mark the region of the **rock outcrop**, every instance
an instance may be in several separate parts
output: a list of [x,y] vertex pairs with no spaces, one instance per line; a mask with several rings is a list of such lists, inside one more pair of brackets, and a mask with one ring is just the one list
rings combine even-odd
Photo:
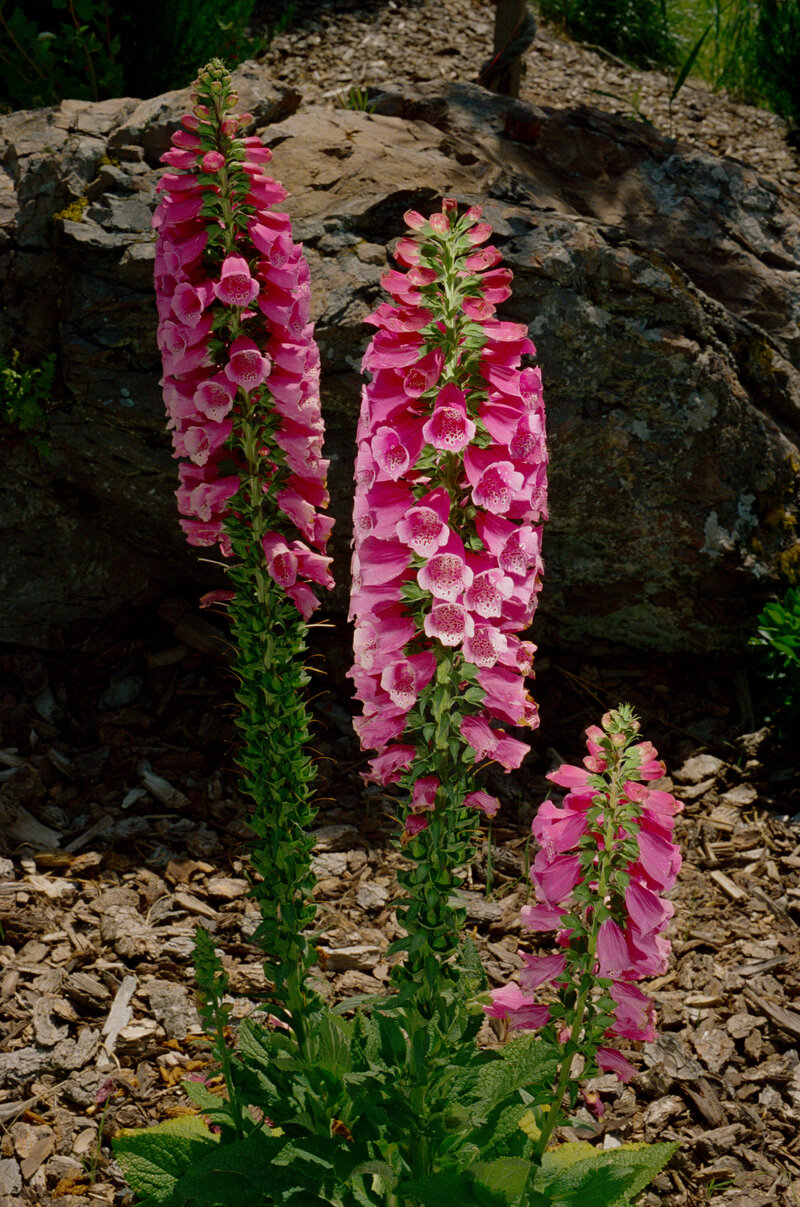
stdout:
[[[765,596],[782,575],[800,570],[795,525],[800,504],[800,201],[734,160],[718,159],[594,110],[542,111],[463,84],[383,96],[376,113],[298,107],[298,96],[276,92],[254,64],[238,71],[241,100],[275,153],[274,172],[287,185],[296,237],[303,239],[311,267],[329,437],[337,580],[346,583],[351,476],[365,316],[380,297],[379,281],[407,207],[423,209],[445,193],[483,204],[516,283],[506,315],[529,324],[543,366],[551,441],[551,504],[540,634],[587,647],[597,636],[643,649],[707,651],[740,647]],[[187,102],[183,92],[152,100],[75,104],[0,119],[0,275],[4,318],[0,350],[16,347],[29,359],[57,351],[66,394],[52,414],[44,463],[22,438],[8,438],[0,494],[0,640],[45,644],[50,625],[105,615],[148,593],[214,583],[218,570],[184,547],[174,508],[175,470],[163,421],[151,277],[154,246],[149,224],[158,157]]]

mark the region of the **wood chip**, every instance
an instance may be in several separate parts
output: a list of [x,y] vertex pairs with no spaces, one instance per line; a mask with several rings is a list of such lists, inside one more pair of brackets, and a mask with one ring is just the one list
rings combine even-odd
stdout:
[[727,1124],[727,1116],[720,1100],[710,1084],[704,1077],[695,1083],[683,1085],[682,1092],[689,1097],[712,1128],[720,1128]]
[[173,896],[174,903],[192,914],[209,919],[216,919],[218,916],[218,911],[198,898],[189,893],[177,889]]
[[111,1008],[102,1029],[103,1045],[103,1050],[98,1060],[98,1068],[109,1068],[113,1063],[112,1057],[119,1035],[132,1019],[132,1012],[130,1004],[138,984],[137,978],[133,975],[124,977],[112,1003]]
[[743,900],[747,899],[748,894],[743,890],[732,880],[725,873],[718,869],[712,869],[709,873],[709,878],[733,901],[737,903]]
[[750,1003],[755,1006],[778,1027],[796,1039],[800,1039],[800,1014],[783,1008],[771,1002],[767,999],[757,994],[749,988],[745,986],[743,993]]
[[160,775],[155,774],[146,762],[142,761],[137,768],[142,784],[151,795],[168,808],[178,811],[185,809],[190,805],[189,798]]

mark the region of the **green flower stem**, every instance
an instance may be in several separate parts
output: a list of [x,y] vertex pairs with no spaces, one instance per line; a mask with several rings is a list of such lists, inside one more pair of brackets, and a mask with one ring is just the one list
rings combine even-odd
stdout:
[[239,545],[237,537],[232,538],[238,563],[229,570],[238,594],[230,606],[237,657],[235,666],[240,682],[237,698],[242,707],[237,722],[244,741],[239,758],[243,774],[243,788],[254,800],[254,810],[248,821],[255,835],[251,858],[254,869],[262,878],[252,891],[263,915],[256,936],[266,954],[265,973],[273,983],[275,997],[288,1007],[294,1020],[300,1015],[305,998],[301,979],[316,957],[303,931],[314,924],[316,911],[312,898],[315,881],[310,865],[313,841],[307,833],[317,813],[310,800],[314,769],[303,748],[308,739],[308,717],[301,693],[309,680],[301,662],[305,647],[305,626],[294,605]]
[[228,1100],[233,1112],[235,1131],[238,1139],[244,1139],[244,1126],[241,1101],[234,1081],[231,1054],[224,1032],[224,1017],[219,1011],[215,1011],[214,1023],[215,1027],[216,1044],[215,1053],[220,1063],[228,1095]]
[[[564,1095],[570,1080],[572,1062],[579,1047],[579,1040],[585,1024],[585,1017],[590,1006],[590,993],[596,982],[593,970],[596,955],[598,934],[601,921],[601,909],[593,908],[587,944],[586,970],[581,980],[581,988],[574,1009],[574,1019],[566,1045],[551,1105],[534,1148],[533,1159],[536,1164],[540,1164],[551,1135],[564,1116],[562,1104]],[[607,802],[604,806],[603,849],[599,852],[599,873],[596,902],[602,903],[605,898],[612,869],[611,855],[617,829],[616,812],[619,801],[619,750],[614,748],[614,763],[611,769],[611,781]]]

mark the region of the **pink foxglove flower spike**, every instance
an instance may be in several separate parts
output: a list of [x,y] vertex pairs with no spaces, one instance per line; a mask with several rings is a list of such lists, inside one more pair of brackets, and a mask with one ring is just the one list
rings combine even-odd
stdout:
[[[497,320],[494,307],[509,296],[510,271],[495,268],[500,256],[494,247],[481,247],[492,233],[477,207],[464,210],[449,198],[428,220],[414,211],[405,216],[414,237],[400,239],[394,254],[405,271],[389,271],[383,282],[393,302],[381,304],[369,320],[377,329],[363,360],[373,378],[364,389],[358,432],[351,616],[355,622],[355,665],[351,673],[364,713],[355,723],[364,747],[376,748],[370,777],[383,784],[400,782],[410,795],[404,835],[408,853],[440,869],[431,873],[445,899],[480,812],[493,817],[500,804],[475,783],[478,762],[494,758],[506,771],[519,766],[528,746],[506,731],[508,726],[535,726],[539,720],[525,683],[534,647],[516,636],[530,625],[541,583],[541,525],[546,516],[546,455],[540,371],[522,361],[536,352],[524,325]],[[423,926],[434,944],[456,944],[457,923],[444,939],[446,907],[437,923],[434,909],[410,905],[403,915],[405,927]],[[434,804],[418,794],[416,783],[438,783]],[[393,753],[410,749],[413,757],[395,758]]]
[[228,602],[238,662],[243,787],[256,801],[250,825],[258,837],[251,858],[263,881],[252,890],[263,913],[260,934],[276,1001],[298,1018],[304,997],[302,978],[315,953],[303,933],[314,921],[308,830],[315,814],[308,791],[314,771],[303,748],[309,732],[302,692],[305,622],[319,605],[318,590],[333,586],[325,545],[332,521],[321,512],[328,502],[319,395],[319,355],[310,321],[309,270],[300,245],[293,243],[289,216],[275,209],[287,196],[281,185],[264,172],[272,154],[258,137],[242,135],[250,115],[236,116],[230,75],[214,60],[198,76],[193,113],[185,115],[163,160],[168,170],[158,183],[159,202],[152,222],[157,232],[155,274],[164,395],[176,456],[182,458],[177,496],[182,525],[190,544],[220,547],[234,591],[213,593],[208,602]]

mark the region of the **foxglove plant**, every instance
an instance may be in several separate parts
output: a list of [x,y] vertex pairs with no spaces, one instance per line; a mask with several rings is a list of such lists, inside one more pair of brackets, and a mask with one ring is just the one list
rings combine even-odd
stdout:
[[[634,982],[665,972],[671,944],[663,935],[675,908],[663,895],[673,887],[681,864],[680,850],[673,840],[674,817],[683,807],[668,791],[646,786],[666,773],[651,743],[637,741],[639,724],[628,705],[603,715],[601,726],[587,729],[587,752],[583,767],[564,765],[547,777],[568,791],[561,806],[545,800],[531,826],[539,848],[530,872],[538,903],[522,907],[521,924],[532,932],[555,932],[556,954],[534,956],[521,952],[524,964],[516,982],[492,991],[488,1015],[506,1020],[512,1029],[541,1031],[544,1040],[563,1049],[551,1109],[538,1120],[540,1128],[536,1151],[540,1158],[557,1123],[566,1090],[574,1107],[578,1083],[604,1070],[627,1082],[636,1069],[609,1041],[619,1038],[641,1042],[655,1040],[653,1003]],[[535,994],[545,988],[549,1000],[537,1002]],[[576,1077],[576,1062],[583,1065]]]
[[511,271],[498,267],[500,253],[487,242],[492,232],[476,206],[459,215],[457,201],[445,198],[441,211],[426,219],[412,210],[405,217],[412,234],[398,242],[394,255],[404,271],[390,270],[382,281],[393,302],[383,302],[368,320],[377,328],[363,361],[373,378],[364,389],[358,430],[351,616],[355,621],[353,681],[364,712],[355,722],[363,747],[376,749],[368,778],[382,785],[399,783],[409,794],[402,839],[417,868],[403,878],[407,896],[398,915],[408,931],[406,973],[414,979],[431,951],[442,959],[457,947],[463,915],[449,904],[478,811],[494,816],[500,803],[476,785],[476,770],[484,760],[495,760],[507,771],[519,766],[529,747],[506,731],[505,726],[536,726],[539,717],[525,685],[535,647],[517,635],[530,624],[541,583],[541,523],[546,517],[546,452],[540,371],[521,362],[536,351],[523,325],[498,320],[495,307],[510,296]]
[[164,395],[181,483],[176,493],[182,526],[191,545],[220,548],[233,590],[212,593],[212,600],[229,603],[240,687],[243,786],[256,802],[250,824],[257,837],[252,860],[263,881],[255,891],[262,913],[260,936],[277,999],[301,999],[300,981],[313,955],[302,932],[314,919],[308,826],[314,815],[308,795],[313,769],[303,747],[309,731],[301,692],[307,678],[302,665],[307,620],[318,605],[315,586],[333,586],[324,546],[333,521],[319,512],[328,502],[319,395],[319,356],[310,322],[309,270],[300,245],[293,243],[289,216],[273,208],[287,197],[281,185],[264,172],[272,154],[258,137],[242,135],[251,116],[234,114],[236,99],[227,70],[214,60],[198,76],[192,112],[185,115],[162,161],[168,169],[157,185],[160,198],[152,223],[157,231],[155,274]]
[[[178,456],[185,458],[178,497],[189,541],[220,549],[227,563],[243,717],[245,786],[255,799],[253,865],[262,875],[260,940],[267,953],[275,1015],[241,1020],[235,1050],[228,1048],[228,978],[210,935],[198,931],[195,958],[203,1020],[228,1092],[216,1095],[206,1080],[184,1084],[198,1112],[117,1137],[114,1148],[127,1176],[152,1207],[271,1207],[292,1203],[336,1207],[415,1207],[452,1202],[466,1207],[619,1204],[646,1184],[673,1151],[548,1154],[542,1107],[560,1100],[573,1066],[558,1049],[558,1035],[527,1034],[497,1053],[476,1050],[487,984],[473,943],[460,937],[463,912],[450,900],[480,811],[492,816],[500,803],[480,787],[476,774],[485,759],[515,769],[528,748],[506,728],[538,723],[525,685],[535,647],[519,636],[531,620],[541,579],[540,524],[545,517],[546,461],[540,376],[521,359],[534,351],[524,327],[496,319],[494,307],[509,296],[509,278],[476,207],[461,215],[449,198],[433,216],[406,215],[415,236],[398,244],[399,271],[384,278],[391,297],[370,319],[378,328],[364,361],[373,378],[364,392],[359,430],[352,613],[356,622],[356,686],[365,710],[356,723],[364,746],[375,749],[369,776],[408,791],[402,840],[412,861],[399,914],[407,930],[394,994],[362,1002],[351,1019],[325,1007],[303,978],[312,957],[302,931],[313,919],[307,826],[312,816],[300,663],[306,621],[316,602],[311,584],[329,585],[324,473],[317,389],[319,364],[308,321],[308,273],[285,216],[271,209],[284,193],[261,169],[269,154],[257,139],[241,138],[229,77],[214,63],[199,75],[195,108],[174,138],[158,211],[157,282],[165,395]],[[646,751],[624,749],[625,788],[598,812],[599,784],[624,744],[610,730],[575,783],[586,825],[554,829],[548,857],[534,867],[548,908],[577,897],[564,927],[598,934],[575,944],[575,989],[551,1013],[564,1026],[577,1009],[565,1052],[585,1048],[630,980],[622,946],[650,965],[662,949],[651,903],[653,853],[627,816]],[[625,876],[643,880],[628,906],[639,930],[610,930]],[[567,978],[567,956],[530,967],[531,983]],[[600,896],[584,903],[575,868],[563,865],[567,839],[578,843],[577,866]],[[600,958],[613,983],[599,1004],[584,984]],[[634,1008],[623,996],[614,1019],[630,1033]],[[523,1023],[547,1021],[529,1001]],[[623,871],[609,859],[618,845],[627,860]],[[506,1009],[499,993],[489,1009]]]

